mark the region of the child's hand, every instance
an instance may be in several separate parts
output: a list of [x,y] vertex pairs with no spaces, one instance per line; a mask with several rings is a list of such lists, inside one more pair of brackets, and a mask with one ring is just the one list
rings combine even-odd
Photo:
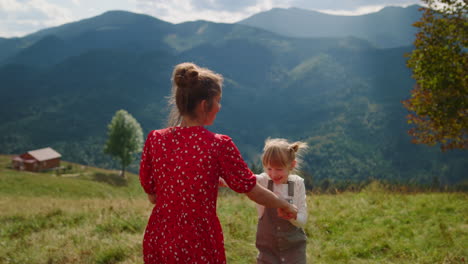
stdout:
[[278,208],[277,210],[279,218],[280,217],[287,220],[294,219],[296,219],[298,211],[296,206],[294,205],[288,204],[288,207],[282,208]]
[[156,194],[148,194],[148,200],[151,202],[149,203],[156,204]]
[[223,178],[219,178],[219,187],[228,187],[228,186],[224,179]]

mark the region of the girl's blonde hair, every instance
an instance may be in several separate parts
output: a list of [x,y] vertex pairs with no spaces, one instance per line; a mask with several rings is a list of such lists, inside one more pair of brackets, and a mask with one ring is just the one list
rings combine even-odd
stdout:
[[200,67],[194,63],[186,62],[175,65],[172,75],[172,94],[169,100],[169,104],[171,107],[171,111],[168,120],[168,126],[175,126],[179,124],[183,116],[188,116],[192,118],[196,117],[195,110],[197,104],[203,100],[207,100],[209,108],[211,109],[214,97],[222,94],[222,87],[223,79],[222,75],[216,73],[206,68]]
[[[262,163],[264,167],[267,167],[268,165],[283,168],[289,168],[292,172],[296,172],[299,170],[301,161],[300,158],[308,147],[308,145],[304,142],[298,141],[293,143],[289,143],[286,139],[278,138],[272,139],[268,138],[265,142],[262,158]],[[296,165],[293,169],[291,166],[294,161],[296,161]]]

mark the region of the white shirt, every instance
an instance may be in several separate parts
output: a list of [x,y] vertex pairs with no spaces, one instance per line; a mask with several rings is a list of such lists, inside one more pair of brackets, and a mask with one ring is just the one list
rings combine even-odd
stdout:
[[[288,181],[294,182],[294,190],[293,203],[298,209],[297,219],[290,219],[289,221],[294,225],[298,227],[304,227],[306,223],[307,219],[307,209],[304,179],[297,175],[292,175],[292,174],[288,176]],[[288,184],[277,184],[273,183],[273,192],[280,197],[284,198],[288,198]],[[263,174],[256,175],[257,183],[261,185],[266,188],[268,188],[268,182],[271,178],[265,173],[261,173]],[[256,204],[259,219],[264,213],[265,207],[261,205]]]

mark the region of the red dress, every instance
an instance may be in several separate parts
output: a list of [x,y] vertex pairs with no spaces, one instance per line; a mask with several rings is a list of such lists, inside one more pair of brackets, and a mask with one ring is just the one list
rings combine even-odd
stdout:
[[156,194],[157,200],[150,217],[144,234],[143,249],[145,263],[226,263],[222,230],[216,211],[219,177],[223,178],[234,191],[242,193],[248,192],[256,185],[256,178],[243,160],[237,148],[229,136],[212,133],[201,126],[194,127],[173,127],[160,130],[155,130],[149,133],[143,150],[140,167],[140,182],[146,193],[151,194]]

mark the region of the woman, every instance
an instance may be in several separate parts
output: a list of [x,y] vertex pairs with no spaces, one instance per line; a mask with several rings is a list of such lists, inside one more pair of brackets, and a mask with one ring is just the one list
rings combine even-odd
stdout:
[[172,76],[173,88],[170,102],[173,106],[169,120],[169,126],[164,129],[151,131],[148,135],[143,151],[140,168],[140,181],[151,202],[155,204],[146,229],[143,242],[144,263],[226,263],[222,230],[216,212],[216,204],[220,177],[236,192],[245,193],[251,200],[270,208],[278,208],[278,214],[285,218],[296,218],[297,209],[268,190],[256,183],[255,175],[250,171],[230,137],[210,132],[204,126],[212,125],[221,107],[222,85],[222,76],[192,63],[183,63],[176,66]]

